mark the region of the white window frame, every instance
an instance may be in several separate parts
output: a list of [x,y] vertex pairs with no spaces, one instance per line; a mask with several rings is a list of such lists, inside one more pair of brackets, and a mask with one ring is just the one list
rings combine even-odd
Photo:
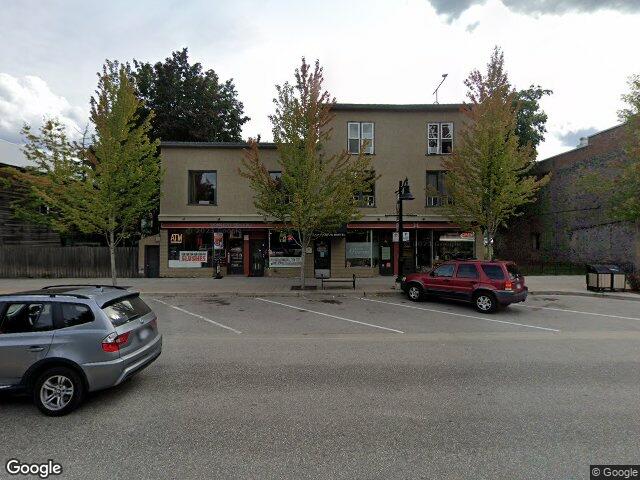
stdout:
[[[361,135],[360,144],[362,150],[362,146],[366,140],[370,140],[368,147],[369,151],[364,151],[364,153],[370,155],[374,154],[375,148],[374,150],[375,134],[375,126],[373,122],[361,122],[360,127],[360,137]],[[371,125],[371,138],[364,138],[364,125]]]
[[[375,122],[365,121],[367,122],[347,122],[347,151],[349,154],[356,155],[362,152],[362,145],[365,140],[370,140],[370,143],[367,150],[370,151],[364,151],[363,153],[367,155],[373,155],[375,151]],[[363,136],[363,128],[361,128],[365,125],[371,125],[371,139],[365,139]],[[357,152],[352,152],[350,149],[350,144],[351,140],[358,140],[358,147]],[[351,125],[357,125],[358,137],[351,137]]]
[[[347,122],[347,150],[349,154],[360,154],[361,142],[360,138],[361,136],[361,129],[360,122]],[[357,152],[351,152],[351,140],[358,140],[358,145]],[[357,137],[351,137],[351,126],[356,124],[357,128]]]
[[[441,152],[443,151],[439,152],[444,155],[449,155],[453,152],[453,147],[454,125],[453,122],[444,122],[440,123],[439,133],[440,137],[439,146],[442,151],[442,146],[443,140],[450,140],[451,142],[451,152]],[[446,138],[443,137],[442,128],[442,127],[445,125],[449,126],[450,137]]]
[[[442,140],[451,140],[452,151],[453,150],[454,128],[454,122],[429,122],[427,125],[427,155],[449,155],[453,152],[442,152]],[[443,138],[442,129],[443,125],[449,125],[450,137],[446,138]],[[435,136],[431,134],[431,126],[436,126],[436,134]],[[430,147],[429,144],[431,140],[436,140],[436,147]]]

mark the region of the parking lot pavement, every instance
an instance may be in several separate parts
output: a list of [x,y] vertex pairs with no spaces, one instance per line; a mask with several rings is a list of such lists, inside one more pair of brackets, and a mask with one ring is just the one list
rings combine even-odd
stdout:
[[26,398],[0,396],[0,445],[4,464],[10,457],[39,462],[51,458],[65,466],[62,478],[318,478],[587,478],[589,463],[637,463],[639,452],[640,313],[637,302],[565,296],[531,296],[526,303],[491,315],[481,315],[468,306],[445,302],[410,303],[404,297],[268,297],[262,298],[156,295],[145,298],[157,313],[164,338],[164,352],[157,362],[122,386],[92,395],[78,411],[64,418],[42,417]]

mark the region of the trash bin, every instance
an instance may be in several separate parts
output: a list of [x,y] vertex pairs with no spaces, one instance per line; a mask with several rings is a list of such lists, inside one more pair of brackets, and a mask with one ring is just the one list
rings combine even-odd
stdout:
[[602,291],[608,290],[612,291],[621,290],[625,290],[626,286],[626,275],[620,266],[611,264],[592,264],[587,266],[586,281],[588,291],[589,290]]

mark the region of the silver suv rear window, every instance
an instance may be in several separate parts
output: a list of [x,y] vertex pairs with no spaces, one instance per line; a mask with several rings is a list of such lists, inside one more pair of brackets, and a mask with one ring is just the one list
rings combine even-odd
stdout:
[[125,297],[123,299],[104,307],[103,310],[114,326],[117,327],[147,314],[152,311],[148,306],[139,296]]

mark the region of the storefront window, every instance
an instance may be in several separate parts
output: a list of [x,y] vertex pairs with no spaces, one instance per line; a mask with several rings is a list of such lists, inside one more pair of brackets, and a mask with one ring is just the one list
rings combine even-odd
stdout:
[[168,231],[168,256],[170,268],[203,268],[212,266],[213,236],[213,231],[210,229],[174,229]]
[[282,233],[274,230],[269,232],[269,267],[273,268],[300,267],[301,263],[301,248],[296,242],[292,234]]
[[345,267],[371,267],[377,264],[377,251],[374,258],[373,246],[371,230],[363,230],[359,231],[351,231],[346,233],[346,258]]
[[444,261],[454,259],[467,259],[474,258],[474,253],[475,237],[473,233],[463,232],[434,232],[434,261]]

